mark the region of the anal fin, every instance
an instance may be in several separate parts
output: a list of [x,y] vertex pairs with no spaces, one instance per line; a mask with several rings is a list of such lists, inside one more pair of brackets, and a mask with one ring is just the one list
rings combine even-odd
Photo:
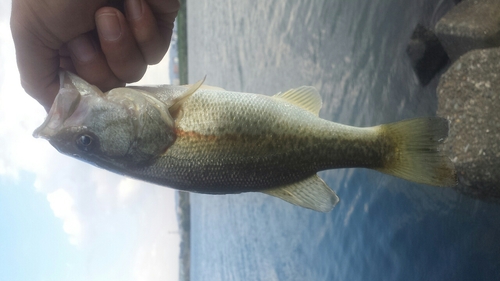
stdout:
[[281,199],[295,205],[321,212],[328,212],[332,210],[335,205],[339,202],[339,198],[333,190],[327,186],[323,180],[316,175],[313,176],[298,182],[288,185],[272,189],[261,191],[264,193]]

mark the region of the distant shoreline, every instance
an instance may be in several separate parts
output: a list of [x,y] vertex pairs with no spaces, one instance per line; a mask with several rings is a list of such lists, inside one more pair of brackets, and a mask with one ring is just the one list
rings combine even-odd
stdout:
[[[178,196],[177,199],[177,214],[180,236],[179,271],[179,281],[190,281],[190,226],[190,194],[187,192],[183,192],[177,191]],[[188,84],[188,59],[187,55],[188,51],[187,36],[187,21],[186,0],[180,0],[180,9],[176,20],[177,26],[177,49],[179,77],[179,81],[181,85]]]
[[177,20],[177,28],[178,42],[177,46],[178,50],[179,68],[179,76],[180,84],[188,84],[188,60],[187,55],[188,51],[187,40],[187,19],[186,4],[186,0],[180,0],[180,9],[178,13]]
[[190,216],[190,201],[189,192],[177,191],[176,202],[176,208],[179,231],[180,238],[179,267],[179,281],[190,281]]

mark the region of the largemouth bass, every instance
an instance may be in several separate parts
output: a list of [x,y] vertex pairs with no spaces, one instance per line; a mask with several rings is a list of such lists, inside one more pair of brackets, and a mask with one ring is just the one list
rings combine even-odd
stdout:
[[34,132],[34,136],[45,138],[60,152],[116,173],[181,190],[211,194],[224,194],[248,192],[262,192],[306,208],[324,212],[330,211],[340,199],[317,175],[318,171],[337,168],[359,167],[372,169],[411,181],[436,186],[452,186],[456,184],[456,175],[452,162],[438,148],[448,135],[448,120],[437,117],[419,118],[372,127],[361,128],[343,125],[319,118],[318,114],[322,104],[320,95],[314,87],[301,87],[271,96],[234,92],[203,85],[203,81],[188,86],[125,87],[117,88],[105,93],[72,73],[60,72],[61,88],[44,123]]

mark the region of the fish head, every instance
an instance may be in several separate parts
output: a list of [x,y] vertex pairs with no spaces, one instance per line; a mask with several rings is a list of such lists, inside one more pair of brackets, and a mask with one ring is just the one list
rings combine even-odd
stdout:
[[166,105],[140,91],[128,88],[117,88],[105,93],[72,73],[61,71],[60,76],[60,89],[45,121],[40,127],[35,130],[34,136],[45,138],[60,152],[103,168],[115,171],[123,171],[132,166],[146,165],[165,152],[175,141],[174,121],[170,116]]

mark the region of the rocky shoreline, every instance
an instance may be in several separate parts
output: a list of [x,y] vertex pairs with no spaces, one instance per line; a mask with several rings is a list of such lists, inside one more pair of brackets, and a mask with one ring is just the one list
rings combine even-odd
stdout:
[[[438,21],[434,28],[434,36],[429,35],[429,31],[416,29],[408,48],[408,52],[415,70],[421,82],[436,74],[440,71],[435,65],[443,65],[442,60],[450,59],[449,67],[441,77],[437,88],[438,108],[437,114],[450,119],[450,132],[444,148],[455,164],[459,178],[459,184],[454,188],[460,193],[489,202],[500,203],[500,41],[500,0],[466,0],[459,3]],[[442,45],[445,54],[440,53],[440,47],[436,45],[436,37]],[[416,65],[425,66],[419,69]],[[426,64],[421,63],[425,60]]]

